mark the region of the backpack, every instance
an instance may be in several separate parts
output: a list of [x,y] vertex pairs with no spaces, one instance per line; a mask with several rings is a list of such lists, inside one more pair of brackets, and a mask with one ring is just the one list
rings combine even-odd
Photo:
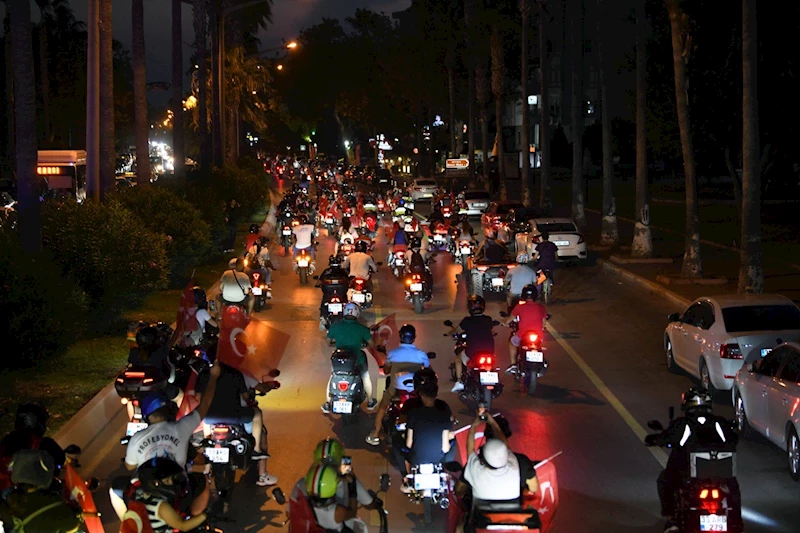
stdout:
[[46,513],[48,511],[61,505],[66,505],[61,501],[56,501],[39,509],[32,513],[22,520],[17,517],[13,517],[13,528],[7,533],[25,533],[25,526],[35,518],[42,514]]

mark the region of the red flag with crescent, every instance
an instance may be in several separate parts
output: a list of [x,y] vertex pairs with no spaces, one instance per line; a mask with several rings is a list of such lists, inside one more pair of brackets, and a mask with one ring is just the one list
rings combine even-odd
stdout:
[[63,468],[64,476],[64,486],[65,492],[69,498],[75,501],[80,505],[85,528],[88,533],[104,533],[104,528],[91,492],[82,478],[77,472],[71,463],[67,461]]
[[177,338],[181,338],[186,334],[194,331],[199,328],[199,324],[196,318],[197,309],[194,297],[193,288],[196,285],[194,279],[191,279],[181,295],[179,307],[177,312],[176,323],[176,332]]
[[[385,345],[386,353],[399,346],[399,342],[398,331],[396,323],[396,313],[392,313],[375,325],[372,329],[372,338],[376,346]],[[370,352],[377,363],[379,367],[383,366],[387,354],[370,348]]]
[[236,369],[260,382],[268,381],[273,378],[268,374],[272,369],[277,369],[288,345],[290,335],[270,326],[267,322],[257,319],[251,319],[238,306],[226,306],[223,311],[220,327],[217,355],[219,361]]

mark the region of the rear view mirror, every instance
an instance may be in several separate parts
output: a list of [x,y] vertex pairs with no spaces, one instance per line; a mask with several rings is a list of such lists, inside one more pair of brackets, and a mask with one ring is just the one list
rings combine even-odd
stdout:
[[286,499],[285,495],[281,489],[279,488],[275,488],[272,493],[273,497],[275,500],[279,505],[285,505],[286,503]]
[[680,322],[680,317],[681,317],[680,313],[673,313],[668,316],[669,323],[670,322]]
[[428,352],[427,355],[429,359],[435,359],[436,357],[436,353],[434,352]]
[[506,318],[510,315],[508,313],[504,311],[500,311],[499,314],[501,317]]
[[453,322],[449,320],[447,320],[443,322],[444,325],[448,327],[453,327]]
[[319,278],[319,276],[318,275],[314,275],[313,278],[314,280],[318,280]]
[[496,320],[493,320],[492,322],[493,326],[499,326],[500,324],[500,322]]
[[381,474],[379,481],[380,491],[385,493],[386,492],[387,492],[391,484],[391,479],[389,475],[390,474]]
[[651,420],[647,422],[648,429],[649,428],[655,431],[663,431],[663,425],[657,420]]
[[85,484],[88,490],[93,491],[94,491],[100,486],[100,482],[98,478],[94,477],[92,477],[85,482]]
[[377,262],[376,265],[377,266],[379,267],[383,265],[383,262]]

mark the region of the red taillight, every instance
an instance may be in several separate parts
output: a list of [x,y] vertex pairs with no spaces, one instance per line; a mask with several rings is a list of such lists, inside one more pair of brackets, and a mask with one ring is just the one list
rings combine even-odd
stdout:
[[253,277],[256,282],[260,278],[260,274],[258,273],[253,273]]
[[339,391],[344,392],[348,390],[349,388],[349,383],[345,381],[339,381],[337,385]]
[[702,500],[701,507],[710,514],[717,514],[720,507],[720,494],[718,489],[712,489],[710,490],[705,488],[700,491],[699,496],[700,500]]
[[341,300],[337,297],[332,297],[330,301],[330,303],[339,303],[340,301]]
[[227,313],[231,315],[235,315],[239,313],[239,310],[238,306],[234,305],[228,305],[226,311]]
[[404,256],[404,252],[400,251],[399,251],[395,254],[397,258],[403,258]]
[[127,378],[144,378],[146,373],[142,372],[130,372],[126,371],[123,375]]
[[412,280],[415,281],[420,281],[421,279],[421,275],[417,274],[413,274],[412,276]]
[[479,357],[478,361],[478,365],[485,366],[494,366],[494,357],[491,355],[483,355]]
[[534,333],[529,334],[529,338],[530,342],[535,343],[538,339],[538,334]]
[[229,428],[224,426],[222,427],[214,427],[213,429],[213,433],[218,434],[226,434],[229,432]]
[[364,284],[363,280],[359,279],[358,278],[355,282],[356,287],[360,290],[363,286]]
[[585,242],[585,236],[582,234],[578,234],[579,239],[577,244],[581,244]]
[[739,345],[735,343],[731,343],[727,344],[720,344],[720,357],[723,359],[742,359],[743,357]]
[[145,384],[151,383],[153,382],[153,378],[147,378],[143,380],[144,385]]

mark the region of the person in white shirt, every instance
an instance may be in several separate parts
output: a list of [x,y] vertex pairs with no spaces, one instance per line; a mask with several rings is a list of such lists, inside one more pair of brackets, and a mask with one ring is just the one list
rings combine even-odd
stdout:
[[214,327],[219,327],[216,319],[209,313],[208,308],[207,296],[205,290],[198,286],[192,288],[194,297],[196,310],[194,316],[198,326],[195,330],[185,332],[183,339],[181,341],[181,345],[186,346],[197,346],[202,343],[204,336],[206,323]]
[[271,262],[268,246],[268,240],[264,237],[260,237],[248,251],[246,256],[250,262],[249,270],[259,270],[265,282],[270,284],[271,280],[271,271],[276,269]]
[[354,252],[346,258],[343,264],[343,268],[349,271],[349,276],[367,280],[367,290],[372,290],[371,273],[378,270],[376,264],[371,256],[367,252],[367,243],[364,241],[358,241]]
[[339,247],[349,239],[349,243],[355,243],[358,239],[359,235],[357,231],[353,226],[349,217],[343,217],[341,226],[338,232],[338,239],[335,248],[335,255],[339,255]]
[[292,229],[295,239],[294,252],[296,256],[300,250],[305,250],[310,254],[312,258],[315,258],[314,239],[316,236],[316,227],[308,222],[308,217],[303,214],[300,218],[300,224]]
[[219,282],[220,292],[218,299],[219,310],[221,311],[224,304],[239,304],[246,305],[249,314],[252,314],[254,301],[251,295],[251,286],[249,278],[244,272],[244,261],[240,258],[234,258],[229,261],[229,269],[224,272]]

